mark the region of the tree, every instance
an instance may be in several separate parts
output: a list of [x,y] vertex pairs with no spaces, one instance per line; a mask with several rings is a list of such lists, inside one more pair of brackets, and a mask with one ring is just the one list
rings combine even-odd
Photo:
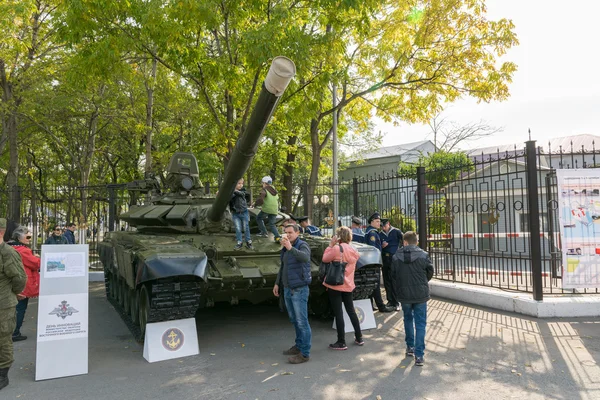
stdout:
[[463,174],[473,170],[474,166],[473,162],[465,152],[449,152],[441,149],[440,151],[426,155],[421,154],[416,164],[402,163],[399,166],[399,174],[416,178],[418,166],[425,167],[425,178],[429,187],[435,190],[440,190],[444,188]]
[[436,150],[442,150],[451,152],[460,146],[463,142],[478,140],[502,132],[504,128],[495,127],[490,125],[483,120],[476,122],[470,122],[466,124],[459,124],[453,121],[448,120],[440,114],[436,114],[428,123],[433,135],[433,140]]
[[491,21],[487,19],[485,4],[478,0],[440,0],[422,3],[414,1],[381,3],[379,18],[368,19],[365,29],[344,30],[345,26],[339,26],[346,16],[332,22],[336,38],[332,47],[334,54],[327,59],[338,66],[331,76],[338,81],[340,103],[335,107],[323,107],[331,101],[323,98],[310,123],[313,159],[309,184],[314,185],[317,180],[321,153],[330,137],[330,130],[321,126],[333,112],[338,113],[353,102],[365,101],[371,104],[377,115],[388,121],[393,119],[411,122],[426,122],[446,105],[464,96],[470,96],[486,102],[505,99],[509,96],[508,87],[517,66],[510,62],[498,63],[498,58],[518,43],[511,20]]
[[[18,184],[19,174],[19,134],[21,130],[19,117],[20,109],[30,90],[50,76],[49,71],[54,63],[58,63],[57,54],[62,48],[61,44],[54,41],[58,29],[61,23],[60,15],[56,11],[58,7],[58,1],[48,0],[6,0],[0,6],[0,27],[3,33],[0,43],[0,84],[2,91],[2,100],[0,104],[0,115],[2,119],[2,133],[0,137],[0,155],[7,143],[9,150],[9,162],[6,179],[6,186],[14,191]],[[14,205],[15,199],[11,197],[9,201],[9,218],[20,221],[20,216]]]

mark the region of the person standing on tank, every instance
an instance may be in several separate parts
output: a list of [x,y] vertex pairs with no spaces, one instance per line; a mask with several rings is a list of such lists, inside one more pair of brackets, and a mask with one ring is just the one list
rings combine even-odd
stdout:
[[229,204],[230,210],[232,214],[232,219],[235,227],[236,235],[236,245],[233,250],[239,250],[243,247],[242,236],[242,231],[244,235],[247,248],[251,250],[253,249],[249,225],[249,214],[247,204],[247,200],[246,191],[244,187],[244,178],[239,179]]
[[289,318],[294,326],[296,334],[295,345],[282,353],[289,356],[288,361],[293,364],[303,363],[309,361],[311,346],[312,334],[308,319],[308,309],[309,287],[312,280],[310,262],[311,251],[309,245],[299,238],[299,227],[295,224],[285,225],[284,231],[285,235],[281,240],[282,247],[280,256],[281,264],[273,290],[273,294],[277,297],[283,294]]
[[262,188],[259,197],[254,204],[255,207],[260,207],[261,209],[256,218],[258,227],[260,232],[257,236],[262,237],[268,237],[267,230],[265,226],[264,219],[267,218],[268,222],[269,230],[273,233],[275,242],[279,243],[281,239],[281,236],[276,228],[275,223],[278,211],[278,205],[279,199],[277,190],[272,185],[272,179],[269,175],[262,178]]
[[12,335],[16,325],[16,317],[15,308],[18,303],[17,296],[22,292],[26,285],[27,277],[20,257],[16,250],[4,242],[3,237],[7,227],[7,220],[4,218],[0,218],[0,390],[9,385],[8,372],[14,360]]

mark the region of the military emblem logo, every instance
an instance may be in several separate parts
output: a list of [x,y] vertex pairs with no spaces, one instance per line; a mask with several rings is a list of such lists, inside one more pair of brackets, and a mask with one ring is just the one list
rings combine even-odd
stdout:
[[370,239],[371,241],[375,242],[376,240],[375,236],[371,236]]
[[364,322],[365,318],[365,314],[362,308],[355,306],[355,311],[358,318],[360,324],[362,324]]
[[182,331],[176,328],[169,328],[163,333],[162,338],[162,344],[165,349],[169,351],[177,351],[183,346],[184,342],[184,335]]
[[74,313],[80,312],[73,307],[69,305],[67,301],[63,300],[53,311],[48,314],[50,315],[54,315],[54,314],[58,317],[62,318],[63,320]]

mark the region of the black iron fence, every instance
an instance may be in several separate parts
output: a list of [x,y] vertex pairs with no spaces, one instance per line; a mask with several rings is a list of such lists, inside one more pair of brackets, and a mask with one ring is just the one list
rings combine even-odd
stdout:
[[[359,177],[334,185],[330,182],[321,182],[311,188],[303,181],[289,190],[291,206],[286,211],[297,216],[306,215],[327,234],[332,234],[335,225],[350,225],[352,215],[360,217],[366,227],[368,216],[377,211],[403,231],[414,230],[419,232],[420,245],[431,254],[437,279],[532,293],[535,299],[542,299],[543,294],[600,293],[597,289],[563,289],[562,280],[563,265],[556,169],[597,168],[596,156],[600,154],[595,148],[537,148],[534,142],[528,142],[526,147],[471,157],[467,162],[444,169],[426,170],[421,167],[410,173],[392,175]],[[92,267],[100,267],[96,250],[106,231],[117,229],[131,229],[117,217],[132,205],[143,201],[143,194],[131,195],[123,184],[87,187],[22,188],[0,191],[0,216],[18,213],[21,223],[29,225],[34,233],[34,248],[37,252],[53,226],[74,222],[78,224],[77,238],[80,243],[89,243]],[[585,208],[594,213],[598,202],[598,214],[594,215],[593,224],[600,223],[600,184],[598,188],[587,188],[590,196],[598,195]],[[333,214],[334,190],[339,196],[339,213],[336,219]],[[251,187],[254,198],[260,193],[260,187]],[[207,194],[217,188],[206,188]],[[592,279],[600,279],[596,271]],[[600,254],[600,248],[590,250]],[[6,208],[13,203],[13,210]]]

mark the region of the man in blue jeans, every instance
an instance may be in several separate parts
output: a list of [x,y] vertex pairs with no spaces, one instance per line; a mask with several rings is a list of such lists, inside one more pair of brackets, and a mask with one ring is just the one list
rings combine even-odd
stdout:
[[236,245],[233,250],[240,250],[242,247],[242,239],[244,233],[247,248],[253,251],[253,248],[250,232],[249,223],[249,214],[247,204],[247,197],[246,192],[243,186],[244,184],[244,178],[239,179],[229,204],[236,233]]
[[289,356],[288,361],[293,364],[303,363],[309,361],[310,355],[312,333],[308,320],[308,308],[309,286],[311,282],[310,257],[310,248],[308,244],[299,238],[299,226],[294,224],[285,225],[284,231],[285,235],[281,240],[282,247],[281,254],[281,265],[273,291],[274,295],[278,297],[283,293],[286,306],[290,320],[294,326],[296,335],[295,345],[282,353]]
[[427,314],[427,302],[430,298],[430,294],[428,282],[433,277],[433,266],[428,253],[416,246],[418,241],[416,232],[408,231],[403,236],[403,247],[399,249],[392,258],[391,273],[397,301],[401,303],[404,316],[406,351],[406,356],[414,356],[416,366],[423,366],[424,362],[425,339]]

